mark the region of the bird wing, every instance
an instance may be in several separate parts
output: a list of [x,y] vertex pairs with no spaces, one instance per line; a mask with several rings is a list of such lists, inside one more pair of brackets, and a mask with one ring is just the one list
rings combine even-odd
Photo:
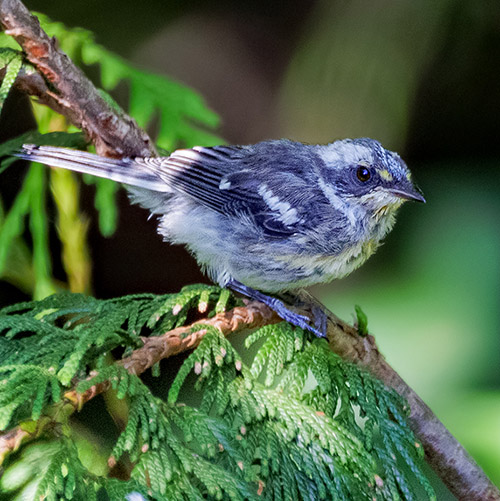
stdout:
[[281,237],[297,232],[301,222],[297,209],[284,199],[280,199],[270,185],[281,187],[280,192],[286,192],[289,184],[291,190],[295,190],[292,185],[305,184],[300,178],[290,173],[282,173],[266,151],[265,162],[258,158],[251,158],[256,152],[246,147],[230,146],[219,146],[215,147],[196,147],[192,149],[177,150],[169,157],[135,158],[135,162],[146,164],[171,187],[191,197],[203,205],[224,215],[233,216],[250,216],[266,235]]
[[250,146],[235,146],[196,147],[192,149],[177,150],[170,157],[144,157],[113,159],[81,151],[58,147],[27,145],[16,155],[21,158],[94,175],[156,192],[168,192],[173,189],[183,193],[205,206],[224,215],[250,217],[266,236],[284,237],[300,230],[305,219],[300,216],[310,212],[306,207],[316,202],[310,196],[310,187],[304,179],[304,172],[300,172],[299,164],[307,166],[309,159],[304,157],[298,161],[297,157],[283,141],[271,142]]

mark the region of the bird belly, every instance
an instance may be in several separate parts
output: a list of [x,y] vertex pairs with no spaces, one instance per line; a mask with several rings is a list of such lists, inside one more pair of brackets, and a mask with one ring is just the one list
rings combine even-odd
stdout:
[[210,210],[199,207],[188,206],[188,201],[180,198],[170,200],[168,213],[162,217],[159,231],[170,243],[185,244],[211,279],[223,286],[232,278],[250,287],[272,293],[290,290],[330,281],[347,275],[362,264],[378,248],[378,239],[365,239],[328,254],[323,251],[311,252],[310,247],[301,242],[286,242],[263,240],[261,236],[252,233],[247,226],[232,224],[221,224],[221,217]]
[[276,291],[287,290],[314,285],[320,283],[326,283],[346,276],[364,263],[375,251],[380,243],[374,240],[368,240],[352,246],[335,255],[326,255],[322,254],[312,255],[295,255],[275,256],[274,259],[280,263],[282,270],[288,270],[282,275],[294,276],[293,280],[277,280],[273,287]]
[[264,252],[251,252],[248,248],[244,261],[229,263],[227,270],[230,276],[250,287],[272,293],[296,289],[322,283],[326,283],[338,278],[344,277],[365,262],[378,246],[378,242],[370,240],[352,246],[335,255],[313,254],[271,254]]

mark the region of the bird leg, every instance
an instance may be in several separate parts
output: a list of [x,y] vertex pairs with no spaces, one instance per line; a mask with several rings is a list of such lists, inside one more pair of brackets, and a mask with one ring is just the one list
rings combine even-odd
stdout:
[[[269,296],[259,291],[249,287],[235,280],[232,279],[225,285],[234,291],[242,294],[250,298],[261,302],[265,304],[273,310],[284,320],[296,326],[309,331],[319,337],[326,337],[326,315],[323,311],[321,316],[316,310],[320,310],[319,306],[311,305],[315,326],[311,326],[309,317],[292,311],[282,300],[272,296]],[[293,303],[294,306],[298,305],[296,301],[300,299],[292,295]],[[304,304],[302,300],[301,304]]]

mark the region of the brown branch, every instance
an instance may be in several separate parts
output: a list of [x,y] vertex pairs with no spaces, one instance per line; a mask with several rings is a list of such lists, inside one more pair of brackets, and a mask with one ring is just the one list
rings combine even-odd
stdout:
[[[360,336],[356,329],[328,311],[328,329],[327,336],[331,349],[343,358],[363,367],[376,377],[395,390],[407,400],[410,408],[409,424],[424,448],[426,460],[448,488],[458,499],[470,501],[500,501],[500,492],[466,450],[454,437],[426,404],[387,362],[377,347],[373,336]],[[301,291],[300,296],[311,304],[315,304],[324,308],[316,299],[305,291]]]
[[[73,123],[84,130],[95,144],[100,154],[119,155],[147,155],[153,153],[153,148],[147,135],[139,129],[132,119],[111,109],[79,69],[56,47],[56,43],[41,30],[38,22],[18,0],[0,0],[0,21],[6,31],[18,41],[30,61],[40,72],[40,76],[22,75],[17,85],[69,119]],[[343,357],[365,368],[407,399],[411,407],[410,424],[424,448],[427,460],[456,498],[471,501],[500,500],[500,493],[475,462],[426,405],[387,363],[379,351],[372,336],[360,337],[356,329],[329,313],[328,338],[331,349]],[[140,374],[160,360],[194,347],[198,344],[204,333],[203,329],[183,337],[190,327],[185,327],[169,332],[158,338],[144,339],[144,346],[120,362],[132,373]],[[219,327],[225,333],[276,322],[280,319],[263,305],[252,303],[245,308],[236,309],[206,321]],[[36,422],[28,422],[0,436],[0,462],[4,455],[16,449],[23,443],[39,435],[50,420]],[[79,396],[74,390],[65,393],[64,407],[57,410],[70,414],[96,395],[109,388],[109,383],[101,383]]]
[[[220,330],[224,336],[247,329],[252,329],[282,321],[275,313],[266,306],[258,302],[248,302],[245,307],[236,307],[229,311],[218,314],[212,318],[200,320],[193,324],[174,329],[160,336],[143,338],[144,345],[129,356],[119,361],[130,373],[139,375],[162,360],[194,348],[198,345],[207,331],[203,326],[211,326]],[[29,420],[0,435],[0,465],[9,454],[19,449],[20,446],[39,437],[46,429],[66,419],[73,413],[81,409],[83,405],[96,396],[108,390],[111,386],[109,381],[96,384],[81,394],[74,389],[67,391],[64,395],[62,401],[53,405],[45,411],[45,415],[37,421]],[[89,380],[97,375],[96,371],[89,376]]]
[[[372,336],[360,338],[355,329],[337,319],[329,325],[328,338],[333,351],[361,366],[395,390],[407,400],[410,408],[409,424],[424,448],[426,460],[448,488],[459,499],[471,501],[489,501],[500,500],[500,492],[472,457],[448,430],[427,405],[387,362],[378,349]],[[353,339],[357,335],[358,340],[349,345],[345,338]]]
[[32,77],[23,81],[22,85],[29,93],[38,97],[42,102],[68,118],[74,125],[83,130],[94,144],[99,154],[109,156],[150,156],[155,154],[155,149],[148,135],[140,129],[132,118],[112,108],[101,96],[95,87],[74,64],[65,53],[58,49],[55,38],[51,38],[41,29],[38,19],[32,15],[19,0],[0,0],[0,22],[5,32],[16,40],[25,52],[27,58],[40,73],[41,78]]

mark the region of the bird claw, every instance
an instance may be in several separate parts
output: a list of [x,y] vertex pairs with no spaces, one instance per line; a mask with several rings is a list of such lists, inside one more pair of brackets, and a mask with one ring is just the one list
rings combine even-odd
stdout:
[[296,326],[309,331],[320,338],[326,338],[327,318],[326,314],[319,306],[312,305],[311,310],[313,318],[314,326],[310,325],[311,320],[308,316],[297,313],[291,310],[282,300],[265,294],[252,288],[248,287],[238,281],[232,280],[225,285],[233,290],[253,299],[264,303],[277,313],[282,319]]
[[320,337],[326,337],[328,316],[324,309],[317,305],[311,305],[311,311],[312,315],[314,324],[317,330],[324,334]]

